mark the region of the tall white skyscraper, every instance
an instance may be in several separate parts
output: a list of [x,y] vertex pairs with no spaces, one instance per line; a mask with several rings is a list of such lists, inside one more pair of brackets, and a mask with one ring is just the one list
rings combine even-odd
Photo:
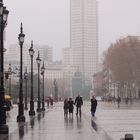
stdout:
[[70,64],[75,70],[75,72],[77,68],[81,71],[84,78],[85,79],[91,80],[93,76],[93,74],[97,72],[98,54],[98,32],[97,13],[97,1],[95,0],[70,0],[70,45],[71,49],[70,58]]

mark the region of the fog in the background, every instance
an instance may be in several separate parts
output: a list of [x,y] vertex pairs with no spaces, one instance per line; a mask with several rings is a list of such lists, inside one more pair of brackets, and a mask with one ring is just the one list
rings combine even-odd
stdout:
[[[28,43],[33,39],[36,44],[46,44],[52,46],[54,51],[54,56],[55,60],[61,58],[61,48],[69,47],[69,33],[70,25],[69,12],[70,4],[69,0],[4,0],[4,4],[6,5],[10,12],[8,20],[8,24],[6,30],[6,41],[5,43],[7,48],[11,44],[18,42],[17,37],[19,33],[20,29],[20,22],[23,22],[24,33],[26,34],[25,42]],[[98,16],[99,27],[98,25],[99,33],[99,49],[100,55],[103,50],[108,48],[110,43],[121,37],[129,35],[140,35],[140,7],[139,9],[140,4],[140,0],[98,0]]]
[[69,1],[67,0],[4,0],[4,4],[6,5],[10,12],[9,14],[8,23],[6,30],[6,46],[18,42],[17,37],[19,33],[20,29],[20,24],[21,20],[23,23],[24,33],[26,34],[25,43],[29,43],[33,39],[35,44],[46,44],[52,46],[54,51],[55,56],[53,57],[56,59],[60,59],[61,52],[61,48],[68,47],[69,47]]
[[140,7],[139,9],[140,1],[138,0],[97,0],[99,1],[98,5],[99,3],[99,47],[100,53],[104,50],[108,48],[111,42],[115,42],[117,40],[121,37],[124,37],[128,35],[140,35]]

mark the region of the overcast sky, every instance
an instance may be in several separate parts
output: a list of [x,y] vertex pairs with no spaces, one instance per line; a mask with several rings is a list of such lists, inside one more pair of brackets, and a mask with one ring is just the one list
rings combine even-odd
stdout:
[[[30,43],[30,40],[34,40],[34,43],[43,45],[46,44],[52,46],[54,51],[54,59],[60,59],[61,53],[61,48],[69,47],[69,33],[70,25],[69,12],[70,4],[69,0],[3,0],[5,5],[6,5],[8,10],[10,11],[8,19],[8,24],[6,30],[6,47],[10,45],[18,42],[17,38],[20,31],[20,22],[23,22],[24,33],[26,34],[25,43]],[[140,0],[98,0],[98,19],[99,27],[98,25],[99,35],[99,50],[100,56],[104,49],[108,48],[110,43],[113,42],[121,37],[124,37],[128,35],[140,35]]]

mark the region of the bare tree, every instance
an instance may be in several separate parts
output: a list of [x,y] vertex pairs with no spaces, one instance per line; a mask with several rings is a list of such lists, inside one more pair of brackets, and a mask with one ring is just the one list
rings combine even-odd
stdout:
[[113,44],[111,44],[107,52],[104,62],[106,64],[106,68],[110,70],[111,70],[112,77],[113,81],[118,82],[118,80],[121,84],[121,86],[123,89],[126,85],[129,89],[130,95],[131,97],[131,91],[134,86],[135,85],[139,83],[140,79],[140,41],[137,37],[133,37],[129,36],[129,37],[124,38],[117,41]]

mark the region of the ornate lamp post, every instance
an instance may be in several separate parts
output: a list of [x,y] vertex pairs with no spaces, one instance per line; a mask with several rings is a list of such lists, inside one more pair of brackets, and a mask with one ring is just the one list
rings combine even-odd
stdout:
[[53,81],[54,87],[55,99],[56,103],[58,100],[58,87],[56,79],[54,79],[54,83]]
[[38,50],[38,55],[36,59],[38,67],[38,101],[37,108],[37,112],[41,112],[41,105],[40,92],[40,65],[41,61],[39,53],[39,52]]
[[7,125],[6,124],[6,111],[5,102],[4,93],[5,95],[4,86],[4,49],[3,36],[3,32],[7,24],[7,20],[9,11],[5,8],[7,7],[4,7],[3,2],[3,0],[0,0],[0,134],[8,134],[9,130]]
[[26,68],[26,69],[24,73],[25,86],[25,110],[28,110],[28,106],[27,95],[27,82],[28,78],[27,67]]
[[12,71],[11,64],[9,64],[8,72],[9,78],[9,96],[11,96],[11,79]]
[[114,81],[113,85],[114,91],[114,100],[116,98],[115,93],[115,86],[116,86]]
[[33,88],[33,58],[34,52],[33,45],[33,41],[31,41],[31,46],[29,50],[29,52],[31,59],[31,89],[30,102],[30,108],[29,115],[35,115],[34,106],[34,101]]
[[23,97],[23,84],[22,69],[23,65],[22,64],[23,60],[22,51],[24,40],[25,34],[23,34],[22,22],[21,24],[20,33],[18,37],[19,41],[20,49],[20,85],[19,96],[18,111],[17,122],[25,122],[24,110]]
[[41,74],[43,78],[42,91],[42,111],[45,111],[45,107],[44,96],[44,74],[45,72],[44,61],[43,64],[41,68]]

